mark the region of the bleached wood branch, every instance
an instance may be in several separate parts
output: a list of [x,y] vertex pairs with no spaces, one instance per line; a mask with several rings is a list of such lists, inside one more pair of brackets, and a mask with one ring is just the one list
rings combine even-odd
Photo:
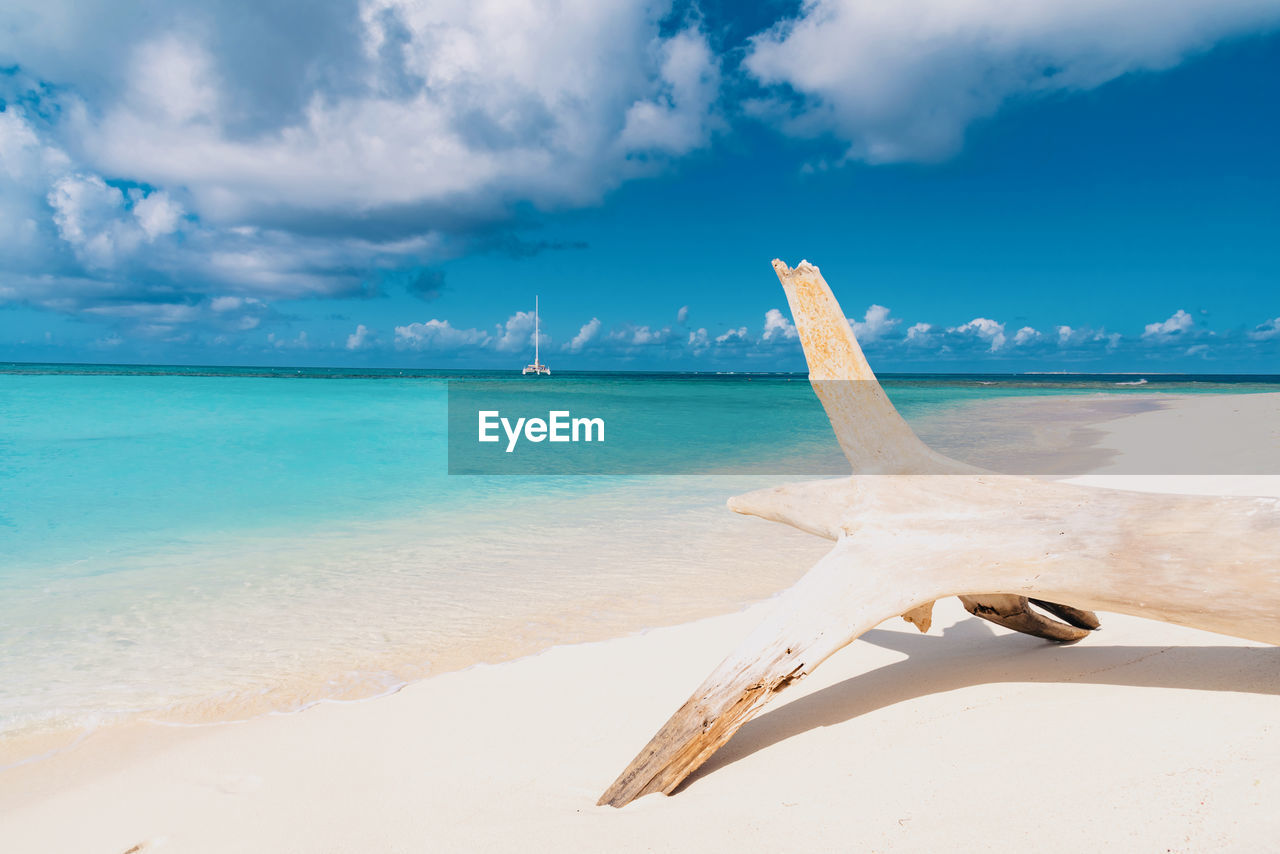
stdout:
[[[959,595],[970,611],[1016,629],[1058,640],[1076,640],[1098,624],[1087,608],[1105,609],[1280,645],[1280,499],[1180,496],[1118,491],[982,472],[936,453],[917,438],[891,404],[867,364],[853,332],[817,268],[803,262],[794,270],[773,262],[788,296],[813,383],[856,476],[765,489],[729,500],[732,510],[782,522],[835,541],[834,549],[780,597],[770,617],[706,679],[602,796],[599,803],[621,806],[651,791],[670,793],[772,697],[878,623],[899,614],[927,630],[930,603],[944,596]],[[1030,609],[1031,601],[1065,620],[1060,623]]]

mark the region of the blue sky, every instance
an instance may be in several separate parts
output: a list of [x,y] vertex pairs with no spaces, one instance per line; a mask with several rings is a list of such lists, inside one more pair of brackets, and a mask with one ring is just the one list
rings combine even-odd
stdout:
[[140,4],[125,16],[111,3],[6,3],[0,24],[0,360],[519,368],[532,353],[532,295],[542,295],[544,361],[556,369],[791,370],[803,364],[770,259],[818,263],[850,315],[874,365],[883,370],[1280,371],[1280,3],[1254,0],[1088,1],[917,0],[891,5],[850,0],[755,4],[647,2],[367,2]]

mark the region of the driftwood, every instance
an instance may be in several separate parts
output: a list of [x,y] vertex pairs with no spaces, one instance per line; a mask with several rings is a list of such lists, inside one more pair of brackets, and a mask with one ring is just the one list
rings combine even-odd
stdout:
[[[769,488],[730,499],[732,510],[785,523],[835,541],[835,548],[778,599],[771,616],[706,679],[598,801],[618,808],[647,793],[672,791],[772,697],[880,622],[899,614],[926,631],[933,601],[957,595],[971,612],[1012,628],[1058,641],[1076,641],[1099,624],[1088,608],[1114,611],[1280,645],[1280,499],[1186,496],[1126,492],[984,472],[938,454],[918,439],[892,406],[868,365],[842,311],[817,268],[803,261],[794,271],[775,260],[810,369],[810,378],[856,476]],[[1032,604],[1062,619],[1062,623],[1030,608]]]

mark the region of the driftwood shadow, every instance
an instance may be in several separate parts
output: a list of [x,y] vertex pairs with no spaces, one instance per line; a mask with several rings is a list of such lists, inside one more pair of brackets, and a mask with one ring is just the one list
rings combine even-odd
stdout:
[[[1280,648],[1225,646],[1104,646],[1105,629],[1083,645],[1063,646],[1016,634],[997,634],[979,619],[967,619],[947,628],[941,637],[878,629],[865,633],[859,640],[905,654],[910,657],[859,675],[800,698],[747,722],[734,737],[680,786],[677,792],[716,771],[791,737],[819,727],[836,725],[864,714],[914,698],[982,684],[1048,682],[1173,688],[1280,695]],[[969,651],[964,658],[931,654],[961,640]]]

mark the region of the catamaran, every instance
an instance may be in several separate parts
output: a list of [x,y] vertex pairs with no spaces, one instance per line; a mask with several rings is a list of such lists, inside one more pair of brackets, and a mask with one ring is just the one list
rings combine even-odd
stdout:
[[533,363],[525,366],[522,371],[522,375],[538,374],[550,375],[550,370],[547,366],[540,363],[539,356],[539,336],[538,302],[538,298],[535,294],[535,333],[534,337],[535,345],[535,359]]

